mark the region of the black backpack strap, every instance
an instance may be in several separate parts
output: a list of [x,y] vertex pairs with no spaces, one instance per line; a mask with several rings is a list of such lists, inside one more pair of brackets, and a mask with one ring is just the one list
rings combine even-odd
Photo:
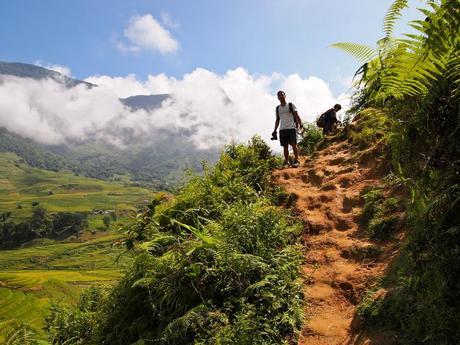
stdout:
[[290,113],[293,115],[295,124],[296,124],[296,126],[297,128],[299,124],[298,124],[296,119],[295,116],[293,108],[293,105],[290,101],[289,104],[288,103]]
[[278,118],[279,116],[279,104],[276,108],[276,114]]

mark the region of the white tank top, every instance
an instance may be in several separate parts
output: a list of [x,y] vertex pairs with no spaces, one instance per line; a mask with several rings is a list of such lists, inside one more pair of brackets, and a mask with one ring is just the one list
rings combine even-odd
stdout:
[[[289,105],[287,102],[285,106],[279,105],[278,108],[278,112],[280,119],[280,130],[289,129],[295,129],[296,127],[295,123],[294,116],[289,110]],[[297,110],[294,104],[292,104],[292,106],[293,112],[298,111]]]

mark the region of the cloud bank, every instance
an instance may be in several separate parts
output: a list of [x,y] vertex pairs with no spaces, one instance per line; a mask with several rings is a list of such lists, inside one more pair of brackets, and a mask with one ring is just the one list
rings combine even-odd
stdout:
[[44,64],[40,61],[39,60],[34,62],[35,65],[46,68],[50,70],[52,70],[61,74],[68,77],[72,77],[71,71],[69,67],[67,66],[60,65],[56,64],[49,64],[51,63]]
[[[85,80],[100,86],[88,89],[84,84],[69,89],[53,80],[35,80],[3,76],[0,80],[0,125],[15,132],[47,144],[58,144],[77,139],[95,138],[123,146],[123,138],[120,133],[129,131],[130,135],[140,138],[147,138],[155,133],[179,133],[188,137],[191,144],[203,149],[219,146],[234,140],[239,142],[247,140],[255,134],[260,134],[267,142],[274,127],[276,99],[276,90],[281,89],[286,91],[288,101],[295,103],[303,121],[314,121],[316,116],[336,103],[341,103],[346,110],[349,101],[347,95],[334,96],[326,82],[316,77],[303,78],[296,74],[285,76],[280,74],[264,75],[254,75],[242,68],[236,68],[221,75],[199,68],[181,78],[176,78],[162,74],[148,76],[146,80],[139,80],[133,74],[125,77],[91,76]],[[168,93],[172,97],[163,102],[161,107],[149,111],[141,110],[133,111],[122,104],[118,99],[135,95],[161,94]],[[279,144],[271,142],[275,148]]]
[[[131,17],[129,24],[123,32],[125,41],[118,41],[116,44],[117,48],[124,53],[129,52],[138,52],[142,50],[148,50],[165,54],[172,53],[178,50],[179,46],[178,42],[167,29],[162,26],[152,15],[148,14],[140,16],[138,15]],[[163,22],[167,25],[173,25],[173,22],[169,16],[163,14]]]

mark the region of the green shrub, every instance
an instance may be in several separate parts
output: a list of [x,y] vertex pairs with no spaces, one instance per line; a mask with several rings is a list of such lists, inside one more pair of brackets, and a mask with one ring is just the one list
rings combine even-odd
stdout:
[[0,322],[0,343],[7,345],[22,345],[26,344],[31,345],[47,345],[48,343],[41,339],[39,330],[33,326],[20,320],[14,319],[6,320]]
[[81,296],[76,309],[67,308],[57,304],[52,304],[48,315],[46,316],[44,329],[47,331],[51,344],[56,345],[65,343],[71,345],[84,344],[88,344],[92,337],[92,333],[97,324],[96,316],[96,312],[99,307],[103,303],[104,295],[102,288],[98,287],[91,287],[84,291]]
[[358,305],[356,310],[358,315],[369,323],[376,323],[381,315],[384,298],[377,298],[377,294],[376,294],[379,290],[379,285],[376,285],[365,292],[359,305]]
[[364,149],[376,143],[381,142],[386,143],[391,133],[392,122],[386,111],[374,108],[369,108],[361,111],[354,119],[354,124],[351,128],[349,135],[351,142],[360,149]]
[[[385,18],[385,38],[379,41],[375,50],[361,45],[342,43],[337,45],[363,59],[365,63],[358,72],[360,88],[353,100],[353,109],[372,112],[376,109],[390,119],[389,127],[379,114],[366,120],[367,128],[358,128],[353,137],[354,143],[363,147],[370,139],[389,143],[394,170],[398,176],[391,181],[396,185],[405,186],[409,192],[407,211],[407,232],[400,258],[394,262],[389,279],[389,291],[381,305],[378,320],[379,325],[396,333],[399,344],[451,345],[460,343],[460,229],[460,188],[459,179],[460,163],[459,120],[460,76],[458,1],[448,0],[428,1],[426,7],[421,10],[421,19],[410,24],[416,30],[402,39],[392,37],[395,21],[409,2],[395,0]],[[393,210],[399,206],[392,202],[384,203],[375,202],[368,206],[364,218],[371,219],[386,209]],[[386,232],[390,227],[391,217],[388,222],[373,221],[374,230]],[[390,211],[382,216],[390,216]],[[360,133],[358,129],[367,129]]]
[[298,145],[302,154],[306,155],[310,155],[315,152],[319,144],[323,138],[322,130],[312,123],[303,123],[304,129],[301,140],[299,141]]
[[398,224],[399,218],[395,213],[398,208],[400,203],[399,199],[393,197],[385,198],[382,187],[371,186],[364,190],[362,194],[365,203],[363,209],[361,218],[365,225],[367,225],[368,234],[374,239],[383,240],[390,238],[394,232]]
[[248,145],[229,145],[213,169],[206,168],[203,176],[193,177],[173,200],[165,201],[161,195],[150,203],[146,211],[137,217],[137,221],[128,227],[126,244],[134,256],[134,262],[121,281],[111,292],[97,314],[98,323],[92,327],[92,342],[99,344],[131,344],[135,343],[172,344],[235,344],[235,339],[242,344],[280,344],[290,337],[294,337],[301,324],[302,295],[298,269],[301,255],[296,243],[301,227],[286,211],[272,206],[271,201],[277,198],[278,191],[270,186],[268,176],[279,160],[272,155],[267,145],[259,138],[253,138]]

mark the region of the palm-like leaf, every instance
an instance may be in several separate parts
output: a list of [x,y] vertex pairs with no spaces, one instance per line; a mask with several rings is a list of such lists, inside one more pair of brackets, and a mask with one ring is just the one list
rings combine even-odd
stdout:
[[392,37],[393,32],[396,21],[400,18],[402,10],[408,7],[408,0],[395,0],[390,7],[386,14],[384,18],[383,26],[383,30],[385,34],[385,37],[388,38]]
[[367,45],[355,43],[347,42],[339,42],[331,45],[331,47],[337,48],[342,50],[346,52],[363,62],[368,62],[374,58],[378,55],[378,51],[374,48]]
[[455,11],[451,8],[453,1],[443,0],[440,5],[431,2],[431,10],[422,10],[423,14],[428,18],[424,21],[415,21],[410,25],[421,33],[417,35],[406,35],[406,39],[398,40],[398,44],[390,56],[386,57],[385,61],[386,77],[382,79],[382,93],[378,96],[383,99],[390,97],[402,98],[408,96],[425,95],[438,80],[447,79],[454,85],[454,95],[458,96],[458,83],[460,79],[458,50],[459,46],[458,17],[451,15]]

